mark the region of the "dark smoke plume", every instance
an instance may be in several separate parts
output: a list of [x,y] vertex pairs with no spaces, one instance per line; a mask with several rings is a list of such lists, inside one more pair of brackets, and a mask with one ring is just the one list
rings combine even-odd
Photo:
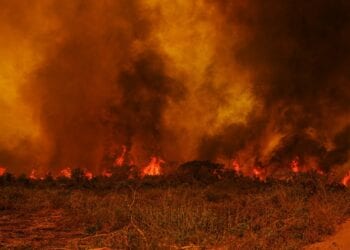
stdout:
[[[344,163],[348,157],[349,141],[339,142],[341,137],[346,136],[346,132],[341,130],[349,122],[350,106],[350,77],[349,73],[350,59],[350,2],[341,0],[335,1],[324,0],[310,1],[285,1],[270,0],[266,1],[240,1],[210,1],[211,4],[216,4],[227,22],[227,39],[230,39],[231,27],[238,24],[246,29],[247,37],[238,50],[232,50],[231,56],[253,72],[254,92],[259,99],[263,111],[255,113],[247,124],[239,125],[231,124],[217,134],[204,139],[200,148],[200,156],[215,159],[219,154],[231,157],[248,144],[256,144],[256,155],[259,159],[260,145],[264,131],[269,130],[283,134],[283,138],[270,158],[271,162],[287,154],[289,159],[298,155],[302,157],[312,156],[329,159],[322,162],[324,169],[328,168],[337,161]],[[327,136],[335,144],[336,149],[328,154],[325,147]],[[340,159],[332,161],[333,155],[340,153]],[[313,136],[309,135],[308,131],[313,131]]]
[[[16,50],[20,51],[20,58],[27,58],[18,88],[20,103],[12,104],[28,108],[27,115],[33,122],[23,134],[15,132],[16,137],[9,143],[8,137],[0,136],[0,164],[19,171],[27,171],[33,168],[56,171],[66,166],[84,168],[97,172],[111,165],[126,146],[128,163],[143,165],[154,155],[167,161],[240,159],[242,165],[281,168],[297,157],[301,164],[320,166],[325,173],[333,167],[349,164],[350,84],[350,2],[343,0],[282,1],[278,0],[259,1],[255,0],[242,1],[208,0],[201,1],[121,0],[62,0],[34,1],[30,4],[17,0],[0,2],[0,32],[11,41],[0,40],[0,46],[16,59]],[[0,98],[0,111],[12,106]],[[0,81],[4,79],[0,68]]]
[[[62,26],[62,38],[39,69],[33,75],[33,80],[24,88],[25,96],[35,108],[40,119],[50,149],[47,164],[53,169],[69,166],[83,168],[97,169],[117,155],[121,146],[126,145],[129,151],[134,144],[138,144],[147,149],[147,161],[151,154],[161,154],[159,143],[161,139],[161,116],[168,99],[172,97],[177,87],[175,82],[166,75],[163,59],[156,46],[148,42],[151,25],[139,8],[138,1],[87,1],[75,1],[55,2],[58,8],[55,12]],[[109,158],[107,152],[114,149],[112,145],[116,146]]]

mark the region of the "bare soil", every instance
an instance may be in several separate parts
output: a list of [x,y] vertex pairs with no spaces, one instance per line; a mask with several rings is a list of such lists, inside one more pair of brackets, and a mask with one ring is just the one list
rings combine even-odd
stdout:
[[65,249],[66,246],[69,240],[82,237],[81,233],[71,228],[68,228],[62,224],[63,211],[59,210],[42,210],[31,213],[18,213],[11,211],[0,211],[0,249]]
[[350,220],[345,223],[339,227],[337,233],[329,237],[324,241],[314,244],[306,248],[306,250],[346,250],[350,249]]

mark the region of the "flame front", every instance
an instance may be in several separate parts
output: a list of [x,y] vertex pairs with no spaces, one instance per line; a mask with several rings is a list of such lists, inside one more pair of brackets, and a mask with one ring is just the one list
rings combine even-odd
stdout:
[[71,168],[68,167],[63,169],[60,171],[60,176],[67,178],[69,178],[69,180],[72,176],[72,172]]
[[166,163],[161,158],[157,157],[152,157],[150,163],[144,168],[143,168],[141,176],[143,177],[146,176],[158,176],[162,174],[161,164]]

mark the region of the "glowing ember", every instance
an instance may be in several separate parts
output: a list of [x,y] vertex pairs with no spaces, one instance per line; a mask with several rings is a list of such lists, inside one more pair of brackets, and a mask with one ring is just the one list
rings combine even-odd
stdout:
[[317,168],[316,171],[317,174],[321,175],[325,175],[324,171],[320,170],[322,169]]
[[112,175],[112,173],[108,170],[103,170],[102,175],[104,177],[110,178]]
[[29,177],[29,178],[33,180],[37,180],[38,179],[37,175],[37,171],[34,169],[33,169],[30,174]]
[[122,166],[125,162],[125,155],[127,151],[126,145],[125,147],[123,144],[122,149],[122,153],[119,157],[118,156],[114,162],[114,166]]
[[93,176],[92,172],[88,171],[87,170],[84,174],[87,179],[90,180],[94,177]]
[[296,157],[291,163],[291,168],[294,173],[296,173],[300,172],[299,161],[299,157]]
[[70,168],[68,168],[70,167],[66,168],[60,171],[60,176],[66,177],[67,178],[71,178],[72,174],[72,172]]
[[237,160],[234,160],[232,164],[233,168],[236,173],[239,173],[240,171],[240,166]]
[[264,171],[261,169],[256,167],[254,168],[253,169],[253,173],[254,177],[259,179],[260,181],[264,181],[265,179]]
[[142,171],[142,177],[147,176],[156,176],[161,175],[161,164],[165,163],[166,162],[157,157],[152,157],[150,162]]
[[6,172],[6,168],[2,167],[0,167],[0,176],[3,176]]
[[350,170],[344,177],[342,180],[342,184],[345,186],[349,186],[350,184]]

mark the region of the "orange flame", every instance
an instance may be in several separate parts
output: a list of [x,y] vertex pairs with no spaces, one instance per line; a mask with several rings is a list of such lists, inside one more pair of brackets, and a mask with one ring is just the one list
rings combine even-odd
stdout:
[[254,177],[259,179],[261,181],[265,181],[266,178],[264,173],[263,169],[262,169],[255,167],[253,169],[253,173]]
[[37,175],[37,171],[34,169],[33,168],[29,176],[29,179],[36,180],[38,179]]
[[72,174],[72,172],[70,168],[68,167],[60,171],[60,176],[66,177],[67,178],[71,178]]
[[235,172],[238,173],[240,172],[241,168],[237,160],[233,160],[232,165]]
[[147,176],[156,176],[161,175],[161,164],[165,163],[165,161],[157,157],[152,156],[151,159],[150,163],[142,170],[142,177]]
[[296,157],[291,163],[291,165],[290,165],[293,172],[295,173],[299,173],[300,171],[299,161],[299,157]]
[[114,162],[114,166],[122,166],[125,162],[125,155],[127,151],[126,145],[125,147],[123,144],[122,149],[122,154],[118,157],[116,158]]
[[102,175],[104,177],[110,178],[112,175],[112,173],[108,170],[103,170]]
[[84,171],[86,172],[84,174],[87,179],[90,180],[94,177],[93,176],[92,172],[88,171]]
[[347,187],[350,185],[350,170],[344,177],[342,180],[342,184]]
[[0,176],[3,176],[6,172],[6,168],[2,167],[0,167]]

